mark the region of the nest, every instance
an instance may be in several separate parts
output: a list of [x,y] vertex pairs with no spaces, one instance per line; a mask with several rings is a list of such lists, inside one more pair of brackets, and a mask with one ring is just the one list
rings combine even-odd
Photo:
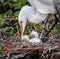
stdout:
[[17,34],[8,38],[6,35],[8,35],[6,33],[2,32],[0,34],[0,47],[2,47],[2,51],[0,51],[0,59],[59,59],[60,57],[60,45],[57,41],[55,37],[54,39],[54,35],[53,37],[51,36],[47,38],[45,38],[43,39],[42,37],[43,43],[43,44],[34,45],[29,43],[24,42],[20,42],[20,36]]

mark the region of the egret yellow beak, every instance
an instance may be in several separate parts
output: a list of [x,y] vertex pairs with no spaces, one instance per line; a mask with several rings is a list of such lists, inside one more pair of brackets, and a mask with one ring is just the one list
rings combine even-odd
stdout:
[[22,22],[20,22],[20,33],[21,39],[24,34],[23,25],[22,27]]

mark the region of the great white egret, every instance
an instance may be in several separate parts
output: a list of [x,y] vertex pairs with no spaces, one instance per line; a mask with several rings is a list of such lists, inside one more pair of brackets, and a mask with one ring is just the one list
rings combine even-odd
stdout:
[[54,5],[53,0],[28,0],[28,2],[32,5],[30,6],[27,5],[23,7],[20,11],[18,16],[18,20],[20,25],[20,34],[22,38],[24,32],[27,20],[30,22],[35,23],[39,23],[45,20],[49,13],[55,14],[53,13],[55,13],[55,9],[53,3]]

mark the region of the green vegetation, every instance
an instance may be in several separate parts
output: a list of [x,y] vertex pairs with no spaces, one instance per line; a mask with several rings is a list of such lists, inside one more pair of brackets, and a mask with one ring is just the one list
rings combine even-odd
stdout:
[[4,49],[0,47],[0,51],[2,51]]
[[[18,14],[21,8],[27,4],[30,4],[26,1],[28,0],[0,0],[0,29],[4,30],[2,31],[11,32],[9,33],[14,34],[19,30],[17,28],[19,27],[17,19],[18,18]],[[59,34],[60,32],[60,21],[52,31],[54,33]],[[35,24],[33,25],[35,29],[36,27],[38,30],[40,26],[41,28],[40,24]],[[32,25],[29,29],[29,27],[25,28],[28,30],[32,30],[30,28],[32,27]],[[53,24],[48,25],[51,27],[52,25]],[[16,21],[11,21],[14,20]],[[14,23],[13,24],[13,22],[14,22]],[[1,49],[1,48],[0,47],[0,49]]]

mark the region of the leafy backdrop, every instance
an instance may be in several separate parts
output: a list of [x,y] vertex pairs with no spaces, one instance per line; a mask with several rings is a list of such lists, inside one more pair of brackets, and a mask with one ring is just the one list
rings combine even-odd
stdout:
[[[19,25],[17,20],[18,16],[18,14],[21,8],[25,5],[29,5],[30,4],[26,1],[28,0],[0,0],[0,29],[4,30],[2,31],[11,32],[9,33],[14,34],[18,31],[17,28],[19,28]],[[58,23],[54,29],[51,31],[57,35],[58,38],[60,34],[60,22],[58,22]],[[33,25],[37,28],[39,28],[40,27],[38,23],[38,25],[36,24]],[[28,32],[30,30],[28,26],[27,28]],[[16,21],[11,21],[14,20]],[[13,24],[13,22],[14,22],[14,23]],[[51,25],[51,24],[50,23],[50,25]],[[13,26],[12,27],[12,25],[13,25]],[[30,26],[30,28],[31,28],[31,27]]]

